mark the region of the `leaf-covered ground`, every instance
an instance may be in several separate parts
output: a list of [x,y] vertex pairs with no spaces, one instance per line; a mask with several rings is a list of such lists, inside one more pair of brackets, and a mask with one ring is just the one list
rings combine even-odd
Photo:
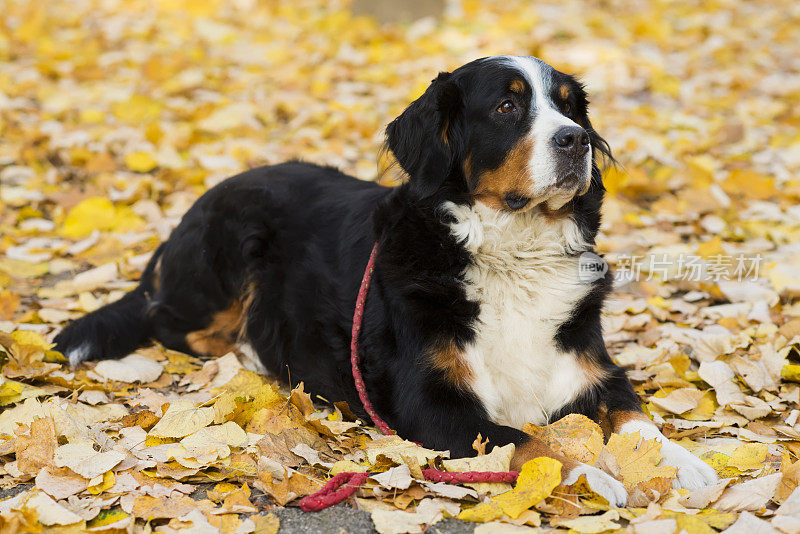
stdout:
[[[483,522],[480,532],[511,532],[540,525],[579,532],[800,532],[800,254],[800,58],[800,7],[792,0],[764,2],[514,1],[451,3],[443,21],[422,20],[407,27],[355,17],[336,1],[176,0],[161,3],[115,0],[38,2],[1,0],[0,10],[0,490],[13,497],[0,501],[0,530],[124,531],[275,532],[279,520],[268,511],[314,491],[333,473],[361,469],[375,473],[354,502],[369,512],[380,532],[417,532],[444,516]],[[616,359],[627,367],[647,410],[666,434],[715,467],[724,482],[692,494],[670,488],[675,470],[660,465],[659,445],[617,435],[604,444],[599,427],[573,416],[545,428],[530,427],[568,455],[603,467],[624,482],[631,495],[628,509],[611,509],[584,484],[560,486],[559,466],[546,458],[527,464],[515,488],[502,484],[460,486],[423,482],[421,466],[501,470],[508,468],[509,446],[471,460],[447,461],[447,454],[379,435],[353,419],[345,406],[316,410],[309,396],[244,369],[234,353],[206,362],[155,347],[121,360],[69,368],[47,343],[64,323],[118,297],[131,287],[154,249],[203,190],[243,168],[295,157],[338,166],[364,179],[376,179],[382,129],[437,73],[481,56],[501,53],[538,55],[560,69],[581,74],[592,96],[594,126],[608,139],[622,166],[605,174],[609,192],[600,247],[621,276],[605,318],[609,346]]]

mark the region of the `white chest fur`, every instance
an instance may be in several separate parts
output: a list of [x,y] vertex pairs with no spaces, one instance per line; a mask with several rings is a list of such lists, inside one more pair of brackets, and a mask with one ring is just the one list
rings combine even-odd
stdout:
[[555,340],[558,327],[569,318],[572,311],[591,286],[580,281],[576,254],[589,249],[572,218],[550,221],[535,211],[521,214],[500,213],[479,203],[472,208],[450,204],[444,207],[457,218],[450,229],[473,254],[474,263],[465,272],[468,298],[481,304],[475,339],[466,349],[464,357],[472,372],[472,388],[495,423],[521,428],[527,422],[546,424],[552,414],[579,395],[590,382],[575,354],[560,350]]

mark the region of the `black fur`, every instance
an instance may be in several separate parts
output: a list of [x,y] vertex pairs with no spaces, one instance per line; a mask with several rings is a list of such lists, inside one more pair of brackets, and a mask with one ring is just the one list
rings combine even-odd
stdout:
[[[268,369],[294,384],[303,381],[307,390],[330,401],[347,401],[355,413],[366,418],[352,379],[349,353],[351,325],[356,297],[373,242],[378,242],[379,253],[366,304],[360,340],[362,371],[370,398],[379,414],[403,437],[461,456],[472,454],[471,444],[479,433],[496,445],[524,442],[528,437],[522,431],[491,422],[477,397],[431,366],[426,357],[432,346],[447,340],[462,349],[474,339],[480,304],[467,299],[462,276],[471,260],[470,252],[451,235],[442,203],[470,204],[476,177],[482,170],[495,168],[531,123],[491,115],[505,85],[516,75],[506,64],[481,59],[435,79],[428,90],[387,127],[387,144],[410,180],[396,189],[357,180],[331,168],[296,162],[249,170],[214,187],[198,200],[148,264],[138,288],[120,300],[70,324],[56,339],[58,350],[68,353],[87,343],[90,358],[117,358],[154,339],[173,349],[192,353],[186,334],[206,328],[216,314],[227,309],[253,287],[246,315],[246,342],[253,346]],[[639,402],[622,369],[614,365],[604,348],[599,315],[610,286],[610,277],[600,280],[558,332],[558,343],[608,370],[609,377],[560,410],[562,414],[578,412],[597,418],[601,408],[636,410]],[[593,242],[599,226],[603,187],[599,169],[594,164],[589,192],[572,200],[568,207],[587,240]],[[607,144],[590,128],[584,91],[574,79],[553,70],[556,81],[570,85],[569,115],[590,132],[592,150],[610,156]],[[464,162],[467,152],[473,155],[471,176],[465,175]],[[531,88],[524,95],[511,95],[526,110]]]

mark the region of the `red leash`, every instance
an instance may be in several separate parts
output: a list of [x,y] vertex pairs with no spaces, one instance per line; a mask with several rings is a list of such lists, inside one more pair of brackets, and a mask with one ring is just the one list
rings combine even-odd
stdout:
[[[386,422],[377,414],[368,396],[359,365],[359,337],[366,298],[374,268],[378,247],[377,241],[373,247],[362,280],[358,294],[354,313],[351,340],[351,365],[356,388],[363,406],[375,425],[382,433],[389,435],[394,433]],[[345,500],[354,494],[360,486],[366,482],[369,473],[351,472],[344,472],[334,476],[319,491],[303,498],[299,504],[304,511],[320,511]],[[496,472],[450,472],[433,469],[425,469],[421,471],[427,480],[435,482],[460,483],[497,482],[514,483],[519,475],[518,471]]]
[[393,433],[387,423],[377,414],[368,396],[359,367],[359,337],[366,298],[374,268],[378,247],[377,241],[373,246],[361,283],[355,307],[351,337],[351,366],[356,388],[363,406],[375,425],[380,429],[382,433],[389,435]]

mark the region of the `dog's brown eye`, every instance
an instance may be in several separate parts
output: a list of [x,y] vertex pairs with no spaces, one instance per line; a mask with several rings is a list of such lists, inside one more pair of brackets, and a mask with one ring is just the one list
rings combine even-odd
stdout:
[[571,110],[569,103],[565,103],[564,108],[564,112],[565,114],[569,114]]
[[502,114],[510,113],[516,110],[516,106],[514,104],[511,100],[507,100],[500,104],[500,105],[497,109],[498,112]]

